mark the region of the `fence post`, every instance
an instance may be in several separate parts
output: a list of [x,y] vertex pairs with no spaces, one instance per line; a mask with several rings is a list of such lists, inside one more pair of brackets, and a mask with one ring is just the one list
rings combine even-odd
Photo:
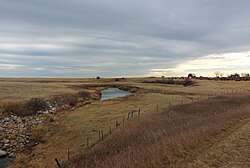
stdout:
[[86,143],[87,150],[89,147],[89,138],[87,138]]
[[125,116],[123,114],[123,126],[125,122]]
[[99,129],[99,142],[101,139],[101,131]]
[[67,157],[69,162],[69,156],[70,158],[69,154],[70,156],[69,151],[69,149],[67,149]]
[[102,130],[101,135],[102,142],[104,139],[104,134]]
[[158,105],[158,103],[156,109],[158,113],[158,107],[159,109]]
[[117,129],[119,124],[118,121],[116,121],[116,127]]
[[128,112],[128,115],[127,120],[129,120],[130,114],[130,112]]
[[138,116],[140,116],[140,114],[141,110],[139,108],[138,112]]
[[109,128],[109,133],[110,135],[112,131],[110,125]]
[[55,158],[55,160],[57,164],[58,168],[62,168],[57,158]]

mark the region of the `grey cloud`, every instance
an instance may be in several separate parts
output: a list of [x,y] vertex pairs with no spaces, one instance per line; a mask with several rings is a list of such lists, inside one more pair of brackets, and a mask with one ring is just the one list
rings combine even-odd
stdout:
[[83,1],[79,0],[45,0],[41,1],[35,0],[10,0],[1,2],[0,11],[0,62],[23,65],[18,72],[13,70],[1,72],[5,76],[78,76],[86,77],[99,75],[106,76],[145,75],[152,69],[172,68],[180,63],[214,53],[241,52],[250,50],[249,28],[250,24],[249,13],[250,1],[246,0],[233,1],[223,0],[157,0],[153,1],[133,0],[87,0]]

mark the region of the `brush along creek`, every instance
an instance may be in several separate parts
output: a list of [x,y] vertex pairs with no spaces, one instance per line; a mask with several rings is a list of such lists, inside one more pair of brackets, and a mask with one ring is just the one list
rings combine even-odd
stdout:
[[[0,118],[0,135],[1,139],[0,144],[0,167],[3,168],[8,167],[8,163],[10,159],[15,157],[15,154],[17,151],[28,150],[35,146],[39,144],[39,139],[37,139],[37,137],[32,136],[31,130],[36,127],[38,126],[46,123],[46,119],[45,115],[47,115],[47,111],[43,112],[45,113],[38,112],[41,114],[38,115],[23,117],[12,115],[6,117]],[[129,95],[132,93],[120,89],[111,87],[101,91],[101,101],[108,100]]]

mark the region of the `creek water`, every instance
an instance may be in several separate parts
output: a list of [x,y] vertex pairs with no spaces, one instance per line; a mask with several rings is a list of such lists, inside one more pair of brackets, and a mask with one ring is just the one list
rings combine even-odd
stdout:
[[0,158],[0,168],[8,168],[9,159],[6,157],[2,157],[4,158]]
[[106,100],[112,99],[120,97],[123,97],[128,95],[131,94],[131,93],[127,91],[121,90],[118,88],[108,88],[108,89],[101,91],[101,101]]
[[[108,89],[101,91],[101,101],[106,100],[112,99],[120,97],[123,97],[128,95],[131,94],[130,92],[118,89],[119,88],[108,88]],[[9,158],[5,157],[1,158],[0,159],[0,168],[8,168]]]

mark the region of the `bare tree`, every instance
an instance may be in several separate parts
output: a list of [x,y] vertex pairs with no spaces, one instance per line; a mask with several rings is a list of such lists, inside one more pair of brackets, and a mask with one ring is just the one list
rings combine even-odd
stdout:
[[222,72],[220,72],[219,76],[220,74],[220,77],[223,77],[224,73]]
[[214,72],[215,76],[218,78],[220,76],[220,72],[219,71],[215,71],[217,72]]
[[241,73],[241,76],[244,77],[249,77],[249,73]]

